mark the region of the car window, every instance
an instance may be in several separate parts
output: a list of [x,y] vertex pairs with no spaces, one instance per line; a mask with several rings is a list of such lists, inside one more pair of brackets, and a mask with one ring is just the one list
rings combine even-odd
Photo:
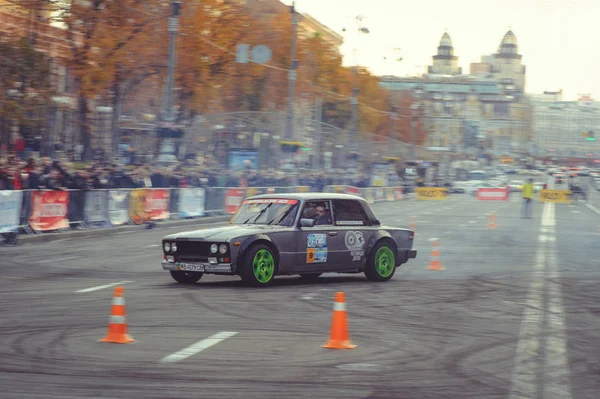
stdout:
[[335,219],[335,224],[339,226],[350,225],[369,225],[368,218],[362,206],[358,201],[352,200],[333,200],[333,208]]
[[331,211],[329,201],[311,201],[306,203],[303,209],[301,218],[314,219],[315,221],[315,225],[332,225]]

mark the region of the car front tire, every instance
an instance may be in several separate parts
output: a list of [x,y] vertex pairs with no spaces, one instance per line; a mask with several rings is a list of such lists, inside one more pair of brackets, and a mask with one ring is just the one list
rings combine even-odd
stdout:
[[186,284],[193,284],[199,281],[203,277],[203,273],[199,272],[177,271],[170,270],[170,273],[173,279],[179,283]]
[[253,246],[252,246],[244,257],[242,267],[240,273],[243,282],[251,286],[262,287],[270,285],[273,280],[277,270],[277,261],[275,255],[269,246],[262,244],[258,244]]
[[364,270],[365,275],[369,281],[378,282],[389,281],[395,273],[396,267],[396,253],[395,248],[388,240],[384,240],[377,243],[371,252]]

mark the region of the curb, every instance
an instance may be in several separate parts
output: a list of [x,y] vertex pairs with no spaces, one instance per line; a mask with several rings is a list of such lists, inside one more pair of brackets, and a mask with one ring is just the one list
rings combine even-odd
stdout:
[[[149,225],[144,224],[142,225],[130,225],[107,228],[101,228],[81,230],[75,230],[66,232],[34,234],[28,235],[18,235],[18,244],[45,243],[65,239],[95,237],[111,235],[122,232],[149,230]],[[209,224],[214,223],[221,223],[229,221],[232,215],[224,215],[222,216],[212,216],[194,219],[174,220],[159,222],[155,222],[152,229],[158,229],[170,227],[179,227]]]

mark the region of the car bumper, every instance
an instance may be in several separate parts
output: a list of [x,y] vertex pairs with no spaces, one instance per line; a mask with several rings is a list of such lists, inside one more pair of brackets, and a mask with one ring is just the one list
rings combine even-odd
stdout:
[[175,263],[163,261],[161,263],[163,270],[178,271],[192,271],[201,272],[209,274],[229,274],[233,273],[233,266],[230,264],[219,264],[197,263],[187,263],[175,262]]
[[402,264],[407,263],[409,259],[415,259],[417,256],[417,250],[412,249],[406,250],[408,249],[400,249],[402,250],[398,250],[397,259],[397,263],[398,265]]

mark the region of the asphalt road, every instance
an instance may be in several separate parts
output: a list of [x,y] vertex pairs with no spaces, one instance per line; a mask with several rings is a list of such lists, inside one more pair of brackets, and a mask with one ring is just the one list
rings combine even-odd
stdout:
[[[245,288],[237,277],[205,276],[196,286],[179,286],[160,267],[160,238],[170,230],[147,230],[103,237],[84,238],[0,248],[0,388],[1,398],[344,398],[596,398],[600,389],[600,340],[600,265],[598,255],[600,215],[583,204],[534,205],[534,219],[521,219],[519,195],[509,202],[478,201],[468,195],[455,195],[443,202],[406,201],[374,205],[374,211],[386,225],[408,226],[411,217],[416,217],[418,258],[401,267],[388,283],[368,283],[363,275],[327,275],[310,284],[295,277],[280,277],[270,289]],[[124,345],[97,342],[106,332],[114,286],[118,283],[125,287],[128,328],[136,343]],[[351,341],[359,346],[352,350],[329,350],[321,348],[328,337],[335,291],[346,292]],[[209,349],[189,351],[170,363],[160,360],[209,337],[216,338]],[[433,238],[438,238],[443,271],[428,271]],[[495,212],[497,228],[488,229],[489,213]]]

